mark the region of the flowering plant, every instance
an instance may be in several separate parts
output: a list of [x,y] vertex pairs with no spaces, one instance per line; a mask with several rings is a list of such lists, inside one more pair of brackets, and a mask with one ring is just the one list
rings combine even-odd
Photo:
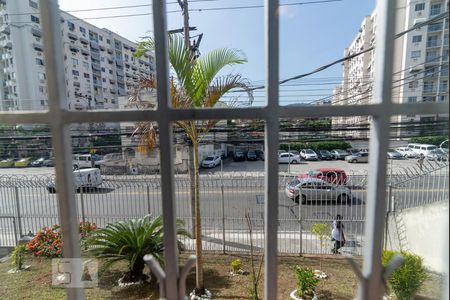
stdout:
[[97,229],[97,227],[95,223],[93,222],[85,221],[83,222],[84,221],[80,222],[79,227],[80,236],[82,239],[89,236],[93,231]]
[[43,227],[37,234],[33,239],[28,242],[27,247],[35,256],[40,257],[49,257],[47,258],[57,257],[61,256],[62,246],[61,234],[59,225],[53,225],[51,228]]

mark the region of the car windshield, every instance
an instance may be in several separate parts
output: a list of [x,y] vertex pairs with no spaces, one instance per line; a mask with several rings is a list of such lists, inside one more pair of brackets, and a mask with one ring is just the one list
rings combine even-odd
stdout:
[[289,183],[289,186],[295,186],[299,184],[301,182],[297,179],[295,179]]
[[314,151],[309,149],[308,149],[304,151],[306,152],[304,153],[310,154],[314,154]]
[[214,160],[214,157],[206,157],[205,160]]
[[256,155],[256,153],[252,151],[250,151],[249,150],[248,155]]
[[346,153],[346,151],[342,150],[336,150],[337,153],[342,154]]
[[307,173],[309,176],[314,176],[320,173],[320,172],[316,170],[312,170]]

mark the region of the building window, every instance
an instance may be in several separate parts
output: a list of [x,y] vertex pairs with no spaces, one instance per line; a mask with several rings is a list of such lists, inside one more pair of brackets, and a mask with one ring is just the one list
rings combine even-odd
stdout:
[[423,102],[432,102],[434,101],[434,97],[432,96],[423,96],[422,99]]
[[98,38],[99,38],[99,41],[103,41],[103,38],[100,34]]
[[440,83],[440,92],[447,92],[448,86],[448,80],[442,80]]
[[104,67],[102,67],[101,70],[101,72],[105,72],[106,71]]
[[29,6],[33,8],[38,9],[38,5],[37,2],[30,0],[29,1]]
[[447,46],[449,42],[449,38],[448,34],[445,34],[444,37],[443,42],[445,46]]
[[44,63],[42,59],[38,58],[35,59],[37,65],[44,66]]
[[72,64],[76,66],[77,64],[78,66],[78,60],[74,58],[72,58]]
[[40,22],[39,18],[33,15],[31,15],[31,21],[35,23],[39,24]]
[[421,51],[419,50],[415,50],[417,51],[412,51],[411,54],[411,58],[419,58],[421,55]]
[[46,93],[47,91],[45,86],[39,86],[39,92],[42,93]]
[[422,35],[415,35],[417,36],[413,36],[412,41],[414,43],[420,43],[422,40]]
[[438,31],[442,30],[443,26],[443,24],[441,21],[440,23],[436,23],[430,24],[428,26],[428,32]]
[[432,4],[430,8],[430,16],[433,16],[439,14],[441,11],[441,3],[436,3],[438,4]]
[[109,70],[109,74],[113,74],[113,71],[111,70]]
[[84,73],[84,78],[90,78],[90,74],[86,73]]
[[106,42],[108,45],[111,43],[110,39],[107,39]]
[[73,82],[73,86],[76,87],[80,87],[80,83],[78,82]]
[[417,102],[417,97],[415,96],[411,96],[409,97],[408,98],[408,103],[413,103]]
[[79,76],[79,71],[75,70],[72,70],[72,74],[75,76]]
[[38,72],[38,79],[41,80],[45,80],[46,78],[46,74],[44,73]]
[[74,31],[75,27],[74,23],[68,21],[67,23],[68,27],[68,28],[70,31]]
[[432,36],[428,36],[427,41],[427,47],[437,47],[438,45],[438,36],[436,35]]
[[86,29],[85,28],[80,26],[79,29],[80,32],[82,33],[86,33]]
[[438,96],[438,101],[443,102],[447,101],[447,95],[442,95]]
[[89,63],[87,62],[83,62],[83,67],[85,68],[89,68]]
[[419,3],[415,5],[415,11],[418,12],[416,11],[421,11],[425,9],[425,3]]
[[433,92],[434,84],[434,82],[424,82],[423,87],[423,92]]
[[411,80],[408,84],[409,88],[412,89],[417,88],[418,86],[418,81],[416,80],[412,81]]
[[438,56],[437,52],[435,51],[427,51],[426,56],[426,62],[431,62],[436,60]]

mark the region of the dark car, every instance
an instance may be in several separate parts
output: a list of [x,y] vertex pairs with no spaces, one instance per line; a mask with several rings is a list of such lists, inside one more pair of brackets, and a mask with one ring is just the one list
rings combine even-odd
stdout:
[[341,149],[334,149],[336,150],[332,150],[331,153],[333,157],[333,159],[340,160],[345,160],[345,157],[349,155],[350,154],[346,151]]
[[46,167],[53,167],[54,165],[54,159],[53,157],[48,159],[47,159],[43,161],[43,166]]
[[332,160],[333,158],[333,157],[330,151],[326,150],[318,150],[317,153],[320,160]]
[[256,152],[251,150],[252,151],[248,151],[246,156],[248,161],[256,161],[258,158]]
[[245,161],[245,153],[241,151],[235,151],[234,155],[233,156],[233,160],[236,161]]
[[264,151],[260,150],[257,150],[255,151],[258,158],[259,159],[263,161],[264,161],[265,157],[264,155]]
[[30,163],[30,166],[35,167],[39,167],[43,166],[43,164],[45,160],[45,159],[46,158],[43,157],[39,158],[35,160]]

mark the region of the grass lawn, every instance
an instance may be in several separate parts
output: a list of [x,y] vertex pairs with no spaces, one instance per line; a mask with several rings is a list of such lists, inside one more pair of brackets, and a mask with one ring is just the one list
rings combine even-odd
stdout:
[[[65,299],[65,290],[51,287],[51,260],[33,258],[29,255],[26,259],[26,264],[31,266],[29,271],[11,274],[7,274],[8,270],[12,268],[9,261],[0,264],[0,299]],[[249,299],[248,293],[251,282],[251,275],[229,276],[230,262],[236,258],[240,258],[245,271],[250,271],[249,255],[233,255],[205,254],[205,279],[206,287],[211,290],[215,299]],[[117,282],[127,265],[119,263],[101,274],[98,287],[91,289],[85,289],[86,299],[158,299],[158,287],[154,280],[150,283],[138,286],[123,288],[118,287]],[[344,259],[336,257],[330,258],[324,258],[322,269],[330,276],[319,284],[318,289],[319,293],[329,296],[320,299],[353,299],[357,286],[356,278]],[[319,267],[319,259],[315,257],[302,258],[298,257],[284,257],[279,257],[279,267],[278,286],[279,294],[278,299],[289,299],[289,294],[295,287],[295,279],[292,269],[294,265],[309,266],[315,269]],[[417,299],[439,299],[441,288],[440,277],[431,274]],[[195,284],[195,274],[193,270],[188,278],[188,291],[192,290]],[[187,255],[183,254],[180,261],[186,259]],[[262,291],[262,281],[260,287]]]

